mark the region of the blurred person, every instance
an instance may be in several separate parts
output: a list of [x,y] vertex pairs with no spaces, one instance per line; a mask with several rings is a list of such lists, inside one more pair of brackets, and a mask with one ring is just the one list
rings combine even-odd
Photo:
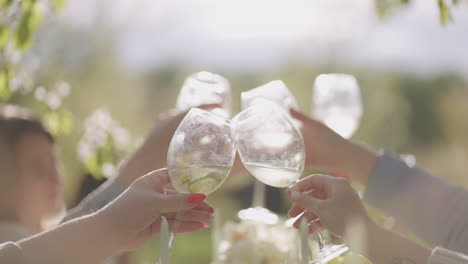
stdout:
[[[53,229],[22,240],[16,243],[12,242],[0,245],[0,263],[45,264],[57,264],[66,263],[70,264],[102,262],[107,258],[117,253],[139,247],[150,238],[160,232],[161,221],[163,216],[167,219],[170,231],[179,233],[199,231],[208,227],[205,221],[210,219],[214,210],[205,200],[207,195],[201,194],[181,194],[174,191],[166,193],[167,189],[173,189],[166,169],[161,169],[150,173],[138,179],[110,204],[98,211],[60,225]],[[178,215],[176,220],[177,212],[185,212]]]
[[[62,184],[62,176],[58,167],[54,139],[38,118],[28,110],[17,106],[8,105],[0,108],[0,242],[9,241],[15,241],[41,231],[43,220],[55,214],[61,210],[63,202],[61,198]],[[127,159],[119,169],[115,177],[105,182],[102,186],[92,193],[77,206],[69,212],[64,221],[70,220],[99,210],[123,192],[139,175],[143,175],[158,168],[165,167],[167,150],[173,134],[187,112],[169,111],[160,116],[141,146]],[[200,106],[206,110],[217,106],[217,105]]]
[[54,138],[37,118],[25,109],[13,106],[5,106],[0,109],[0,241],[14,241],[42,230],[41,224],[43,220],[58,213],[64,207],[61,199],[62,181],[62,176],[59,170],[56,157]]
[[[351,250],[366,257],[373,263],[414,264],[468,264],[468,256],[436,246],[432,250],[375,224],[368,215],[358,194],[345,179],[321,175],[314,175],[301,180],[288,190],[294,204],[288,213],[292,217],[297,216],[305,210],[311,219],[320,219],[316,221],[301,217],[295,222],[296,228],[303,219],[308,219],[309,229],[312,233],[325,228],[334,234],[343,238]],[[355,232],[359,229],[359,234]]]
[[291,110],[292,116],[303,123],[302,132],[306,147],[306,167],[320,169],[332,172],[338,172],[346,174],[355,183],[361,184],[366,187],[364,194],[364,201],[388,214],[423,240],[431,247],[440,246],[451,250],[468,254],[468,191],[462,187],[451,184],[440,178],[420,168],[411,166],[397,156],[386,152],[378,152],[366,146],[345,139],[321,123],[316,121],[297,111]]

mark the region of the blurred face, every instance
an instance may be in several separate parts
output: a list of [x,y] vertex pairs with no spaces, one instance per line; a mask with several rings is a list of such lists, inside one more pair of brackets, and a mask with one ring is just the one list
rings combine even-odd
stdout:
[[29,210],[25,213],[32,217],[42,218],[50,216],[56,213],[61,209],[62,203],[61,197],[62,183],[62,176],[59,171],[58,164],[55,153],[55,149],[54,145],[46,136],[36,132],[30,132],[23,135],[19,140],[17,147],[17,163],[19,171],[19,183],[18,187],[20,203],[19,206],[20,210]]

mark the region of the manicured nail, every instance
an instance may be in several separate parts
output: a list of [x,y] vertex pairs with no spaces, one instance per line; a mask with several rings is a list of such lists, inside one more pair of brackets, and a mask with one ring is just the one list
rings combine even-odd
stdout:
[[299,200],[302,196],[302,194],[298,192],[294,191],[293,191],[291,196],[293,200]]
[[206,199],[206,195],[204,194],[193,194],[189,196],[187,201],[188,201],[189,204],[194,205],[198,204],[205,200]]
[[209,207],[209,211],[210,213],[214,213],[214,211],[215,211],[213,207]]

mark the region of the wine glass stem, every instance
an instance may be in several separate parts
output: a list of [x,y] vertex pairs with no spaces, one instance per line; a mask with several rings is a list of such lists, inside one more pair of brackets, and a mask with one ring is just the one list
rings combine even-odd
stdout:
[[323,247],[325,243],[324,244],[324,239],[322,234],[320,233],[322,232],[316,232],[315,235],[316,236],[319,247],[319,250],[322,250]]
[[256,179],[254,181],[253,197],[252,206],[253,208],[257,207],[261,207],[263,208],[265,207],[265,203],[266,187],[263,183]]

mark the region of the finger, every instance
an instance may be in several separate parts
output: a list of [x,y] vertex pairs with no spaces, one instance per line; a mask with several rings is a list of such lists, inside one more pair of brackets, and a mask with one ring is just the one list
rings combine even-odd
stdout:
[[[182,233],[193,232],[205,229],[209,227],[209,225],[205,223],[201,222],[191,221],[184,221],[168,220],[169,227],[169,231],[171,232],[178,233]],[[159,234],[161,230],[161,218],[160,218],[156,221],[149,227],[151,235]]]
[[172,221],[168,221],[170,231],[174,233],[182,233],[193,232],[205,229],[209,227],[210,226],[206,223],[202,222],[188,221],[176,221],[170,220]]
[[324,228],[320,221],[321,220],[315,220],[317,221],[313,221],[309,222],[308,226],[309,228],[309,233],[312,234],[322,231]]
[[159,205],[159,210],[164,213],[171,212],[185,211],[186,210],[191,209],[203,202],[206,198],[206,194],[182,194],[169,194],[165,195],[159,193],[161,202]]
[[206,212],[214,213],[215,211],[215,210],[210,204],[205,201],[203,201],[192,209],[193,210],[208,211]]
[[193,210],[188,210],[190,211],[185,211],[177,213],[173,213],[165,214],[164,215],[168,220],[187,221],[196,221],[200,222],[207,221],[212,219],[213,214],[205,211]]
[[299,228],[300,226],[301,221],[304,220],[309,224],[313,223],[314,222],[318,222],[319,220],[319,219],[314,213],[307,211],[304,214],[297,219],[296,220],[293,225],[294,227]]
[[303,215],[297,219],[296,220],[293,224],[293,228],[294,227],[297,229],[301,228],[300,227],[301,222],[304,220],[308,221],[306,219],[306,217],[307,216]]
[[293,201],[297,206],[309,211],[313,211],[312,212],[317,215],[321,215],[319,211],[321,207],[321,205],[324,201],[311,196],[309,196],[303,193],[299,192],[293,191],[291,196]]
[[320,191],[323,191],[329,189],[327,188],[331,183],[333,179],[334,178],[329,176],[323,175],[311,175],[299,181],[293,186],[289,188],[289,192],[287,193],[292,194],[293,191],[299,192],[303,192],[310,191],[316,189]]
[[148,173],[144,176],[140,178],[152,187],[151,188],[158,192],[162,192],[165,190],[173,190],[167,168],[163,168],[161,169],[155,170]]
[[293,204],[293,205],[289,211],[288,212],[288,216],[291,217],[295,217],[302,213],[303,211],[304,213],[304,209],[303,209],[297,205],[295,204]]

